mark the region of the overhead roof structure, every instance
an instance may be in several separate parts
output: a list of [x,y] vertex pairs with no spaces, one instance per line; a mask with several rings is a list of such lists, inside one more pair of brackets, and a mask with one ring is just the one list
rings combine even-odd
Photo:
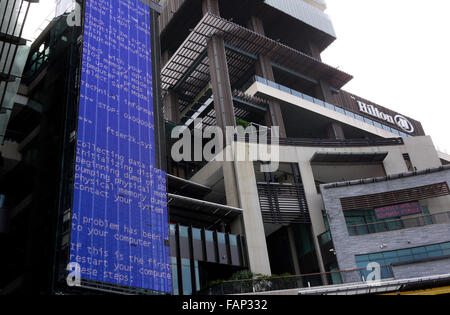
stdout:
[[170,219],[190,225],[201,226],[207,229],[211,229],[222,223],[228,224],[243,213],[242,209],[206,201],[169,193],[168,196],[168,202]]
[[288,69],[316,81],[326,78],[334,89],[339,89],[352,79],[351,75],[345,73],[301,52],[225,19],[208,13],[201,19],[182,44],[162,69],[162,86],[163,90],[183,91],[180,101],[181,113],[210,82],[209,65],[207,53],[207,41],[213,36],[220,36],[224,38],[231,85],[244,84],[256,62],[258,56],[266,56],[270,58],[274,66]]

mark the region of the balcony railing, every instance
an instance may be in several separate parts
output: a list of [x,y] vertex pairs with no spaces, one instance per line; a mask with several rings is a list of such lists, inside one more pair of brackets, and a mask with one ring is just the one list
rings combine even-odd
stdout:
[[[353,269],[355,270],[327,272],[283,277],[276,277],[244,280],[226,281],[204,290],[199,294],[206,295],[222,295],[235,294],[258,293],[273,291],[290,290],[312,287],[321,287],[319,286],[347,283],[357,283],[365,280],[365,278],[368,272],[367,269]],[[391,266],[380,266],[382,275],[384,274],[388,276],[381,278],[387,278],[392,275]]]
[[[294,96],[298,97],[310,102],[321,106],[337,112],[360,121],[392,133],[404,138],[408,138],[412,136],[403,132],[385,125],[366,117],[364,117],[356,113],[343,108],[323,101],[287,87],[266,79],[258,76],[254,76],[250,82],[251,83],[258,82],[268,86],[290,94]],[[250,87],[250,84],[245,85]]]
[[378,222],[367,224],[358,225],[354,225],[348,226],[349,235],[353,236],[364,235],[378,233],[392,231],[405,229],[419,227],[436,224],[450,223],[450,212],[443,212],[435,214],[431,215],[425,215],[416,217],[400,219]]
[[[388,146],[403,145],[404,143],[403,138],[388,138],[366,139],[346,139],[342,140],[326,139],[300,138],[282,138],[278,139],[278,145],[291,146],[318,147],[359,147],[382,146]],[[235,135],[235,141],[250,142],[260,141],[263,143],[271,144],[270,128],[262,135],[258,134],[256,138],[252,133],[252,137],[248,134]],[[259,138],[260,135],[263,138]]]

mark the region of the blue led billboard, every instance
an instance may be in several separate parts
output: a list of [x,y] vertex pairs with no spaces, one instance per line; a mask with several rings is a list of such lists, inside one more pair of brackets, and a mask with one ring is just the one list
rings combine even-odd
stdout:
[[169,234],[166,193],[166,174],[155,167],[155,141],[153,105],[150,7],[139,0],[86,0],[78,124],[73,202],[70,262],[78,264],[81,269],[81,279],[128,287],[140,288],[168,293],[172,291],[172,284],[168,243]]

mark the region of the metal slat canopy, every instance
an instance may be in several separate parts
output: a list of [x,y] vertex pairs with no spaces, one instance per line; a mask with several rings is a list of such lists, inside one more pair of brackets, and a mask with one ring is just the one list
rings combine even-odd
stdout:
[[183,222],[183,224],[200,225],[204,226],[206,228],[212,228],[221,222],[228,223],[232,222],[237,217],[243,213],[242,209],[206,201],[168,193],[168,199],[169,211],[171,220],[175,219],[179,222]]
[[[180,91],[189,98],[195,98],[210,81],[208,57],[206,53],[208,39],[214,36],[223,36],[226,46],[226,52],[231,82],[232,86],[244,78],[254,66],[257,56],[268,56],[274,64],[287,68],[318,81],[326,77],[333,88],[339,89],[353,78],[350,75],[336,69],[308,55],[220,17],[208,13],[203,17],[163,68],[161,73],[163,90],[175,89]],[[186,100],[180,100],[181,112],[187,104]]]

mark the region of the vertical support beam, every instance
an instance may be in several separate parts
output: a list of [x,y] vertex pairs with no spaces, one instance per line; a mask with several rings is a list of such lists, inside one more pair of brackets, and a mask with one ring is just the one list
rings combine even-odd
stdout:
[[270,261],[269,258],[263,221],[260,207],[259,196],[256,184],[256,180],[254,168],[252,162],[239,161],[234,163],[240,202],[243,210],[243,219],[246,238],[248,257],[248,263],[250,271],[266,275],[271,275]]
[[[269,110],[266,114],[266,125],[269,127],[278,126],[280,130],[280,138],[286,138],[286,132],[283,119],[282,114],[281,108],[279,103],[271,101],[269,104]],[[273,70],[270,59],[266,56],[258,56],[258,60],[256,66],[256,73],[260,76],[274,82],[275,80]],[[262,35],[265,35],[263,23],[260,17],[252,16],[248,24],[249,29],[253,31]]]
[[220,16],[219,1],[217,0],[203,0],[202,6],[203,14],[211,13],[217,16]]
[[[232,98],[232,93],[227,62],[225,48],[225,44],[223,38],[217,36],[213,36],[208,40],[207,49],[211,78],[211,82],[213,93],[217,124],[225,134],[226,127],[230,126],[234,127],[236,125]],[[220,17],[219,0],[203,0],[202,6],[203,14],[211,13]]]
[[343,140],[345,139],[345,135],[341,124],[337,122],[332,122],[328,127],[327,132],[329,140],[330,139],[339,140]]
[[287,228],[289,241],[290,249],[292,257],[295,273],[297,275],[301,275],[301,271],[299,263],[299,260],[296,247],[295,244],[295,238],[292,226],[288,226]]
[[167,95],[164,97],[163,102],[165,116],[164,118],[172,122],[177,123],[180,121],[179,103],[178,95],[173,91],[169,91]]
[[235,127],[236,124],[233,106],[232,93],[227,62],[226,57],[224,39],[217,36],[213,36],[207,43],[208,56],[211,76],[211,82],[213,93],[217,125],[221,128],[225,136],[226,127],[228,126]]

